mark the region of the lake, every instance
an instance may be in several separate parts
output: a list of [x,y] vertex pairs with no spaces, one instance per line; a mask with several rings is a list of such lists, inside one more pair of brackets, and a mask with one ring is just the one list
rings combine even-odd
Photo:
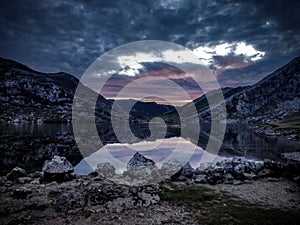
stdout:
[[[97,163],[111,160],[111,156],[119,162],[117,169],[120,172],[124,170],[128,161],[137,150],[147,157],[152,159],[159,165],[166,160],[170,159],[172,154],[182,158],[186,157],[195,168],[200,162],[209,159],[208,155],[204,150],[208,141],[209,129],[209,125],[201,125],[202,130],[198,141],[191,141],[183,138],[175,137],[180,135],[180,128],[175,128],[169,129],[167,135],[168,138],[136,143],[118,143],[110,126],[106,124],[100,124],[97,130],[102,142],[106,145],[100,149],[95,149],[88,154],[84,160],[74,138],[72,124],[7,124],[1,125],[0,134],[0,163],[1,173],[5,174],[17,165],[24,168],[29,171],[40,170],[43,164],[44,160],[51,158],[53,154],[66,156],[73,165],[77,165],[74,170],[79,174],[86,174],[92,171],[90,166],[95,167]],[[282,161],[280,154],[284,152],[289,152],[300,151],[300,143],[292,141],[279,139],[268,139],[257,136],[246,124],[229,124],[227,127],[221,150],[214,160],[219,160],[225,157],[239,156],[243,156],[254,159],[270,159]],[[86,134],[86,139],[80,141],[86,144],[91,150],[94,145],[90,136],[89,127],[82,123],[82,129],[80,130]],[[149,132],[146,125],[137,125],[133,127],[134,133],[139,135],[140,137],[147,136]],[[176,154],[174,154],[175,148],[180,143],[180,149],[176,149]],[[103,152],[110,153],[103,155]],[[194,152],[190,152],[191,148]]]

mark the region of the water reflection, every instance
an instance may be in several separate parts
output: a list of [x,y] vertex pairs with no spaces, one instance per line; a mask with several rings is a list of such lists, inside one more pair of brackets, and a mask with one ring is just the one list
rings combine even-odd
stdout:
[[127,163],[133,155],[137,152],[139,152],[145,156],[145,157],[153,160],[160,169],[162,163],[174,159],[183,162],[183,164],[189,161],[194,168],[198,167],[200,162],[212,162],[218,161],[225,158],[224,157],[213,155],[205,151],[200,147],[185,139],[180,137],[173,137],[175,138],[164,139],[160,139],[153,142],[143,142],[132,144],[109,144],[105,146],[98,151],[87,157],[80,162],[75,168],[75,172],[78,174],[87,174],[95,170],[96,166],[100,163],[110,162],[111,164],[115,166],[117,173],[121,174],[126,168]]
[[[82,153],[78,147],[78,140],[75,141],[71,124],[12,124],[8,125],[1,125],[0,134],[0,174],[5,174],[10,171],[13,167],[18,166],[22,167],[30,172],[36,170],[40,170],[45,159],[49,159],[55,154],[65,156],[73,165],[77,165],[83,158]],[[245,124],[228,124],[224,140],[215,140],[222,142],[222,147],[218,156],[229,157],[234,155],[243,156],[249,158],[282,160],[280,154],[286,152],[291,152],[300,151],[300,143],[288,140],[278,139],[266,139],[258,136]],[[83,134],[83,139],[79,141],[85,145],[86,149],[90,150],[84,157],[95,154],[101,148],[95,148],[96,144],[94,142],[99,142],[99,136],[102,142],[109,149],[109,153],[113,153],[123,166],[136,151],[143,151],[146,157],[153,158],[157,157],[159,161],[165,158],[169,155],[176,144],[176,139],[180,134],[180,127],[168,127],[166,138],[171,138],[170,140],[166,139],[163,145],[158,146],[157,149],[147,147],[144,143],[135,144],[128,139],[128,143],[121,144],[107,145],[119,142],[109,124],[99,124],[97,127],[98,134],[92,139],[88,124],[80,124],[80,130]],[[201,124],[201,132],[198,140],[189,139],[189,137],[184,137],[185,142],[181,140],[185,145],[181,146],[180,152],[184,155],[188,155],[186,150],[195,145],[198,146],[199,152],[206,148],[210,128],[209,124]],[[133,131],[142,141],[149,136],[149,130],[146,124],[136,124],[131,127]],[[143,148],[138,150],[127,150],[126,144],[134,144],[130,147],[137,146]],[[155,140],[148,140],[155,144]]]

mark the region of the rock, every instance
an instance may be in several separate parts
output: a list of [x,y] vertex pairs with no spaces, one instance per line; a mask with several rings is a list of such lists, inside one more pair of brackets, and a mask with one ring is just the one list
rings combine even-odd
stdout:
[[257,173],[257,177],[259,178],[263,178],[271,176],[273,173],[271,170],[267,169],[263,169],[261,170]]
[[208,169],[208,171],[212,171],[218,173],[222,173],[226,172],[226,169],[224,167],[215,165],[215,166]]
[[192,179],[194,177],[195,173],[195,171],[191,166],[189,162],[187,162],[181,170],[181,175],[187,178]]
[[115,170],[116,170],[114,166],[108,162],[104,163],[102,163],[98,164],[95,172],[99,173],[98,174],[107,178],[111,178],[115,176],[116,175]]
[[0,179],[0,186],[2,186],[7,182],[7,178],[5,176],[1,176]]
[[262,161],[254,161],[255,167],[255,171],[253,172],[257,173],[262,170],[264,166],[264,162]]
[[268,170],[272,171],[272,175],[275,176],[281,176],[285,168],[285,165],[283,163],[274,161],[272,160],[264,160],[264,168],[268,169]]
[[129,161],[127,165],[127,171],[130,171],[132,167],[145,166],[151,166],[155,165],[155,162],[152,160],[145,157],[141,154],[138,152],[134,154],[134,155]]
[[193,179],[195,175],[195,171],[191,166],[189,162],[187,162],[177,173],[172,176],[171,175],[171,180],[176,180],[183,181],[189,179]]
[[133,197],[129,197],[127,198],[117,198],[112,201],[107,202],[104,206],[105,209],[107,209],[107,211],[112,212],[120,213],[126,210],[126,209],[130,209],[134,207],[135,205],[135,203]]
[[30,173],[30,177],[34,178],[38,178],[42,177],[43,174],[41,173],[43,172],[37,171],[35,172],[31,174]]
[[145,182],[152,181],[156,179],[160,176],[159,171],[154,161],[145,157],[141,154],[137,152],[130,160],[127,165],[127,173],[124,174],[126,174],[133,179],[141,180],[145,180]]
[[30,183],[30,184],[34,184],[35,185],[40,184],[40,183],[39,179],[34,179],[36,180],[32,180]]
[[234,166],[233,170],[233,174],[235,178],[240,179],[244,179],[245,168],[246,168],[244,164],[236,164],[236,166]]
[[247,159],[243,157],[236,157],[236,156],[232,158],[232,165],[235,166],[240,165],[238,164],[243,164],[247,162]]
[[57,174],[69,173],[74,171],[74,169],[70,162],[65,159],[67,158],[64,157],[56,156],[55,155],[51,161],[46,160],[44,164],[42,170],[44,173]]
[[223,182],[226,184],[231,184],[233,182],[234,178],[230,173],[225,173],[223,176]]
[[17,179],[17,182],[21,184],[30,183],[33,179],[30,177],[21,177]]
[[47,213],[55,211],[66,215],[75,214],[85,215],[86,212],[122,212],[133,208],[150,206],[150,205],[158,203],[160,201],[159,194],[161,191],[158,185],[138,186],[140,187],[117,184],[107,179],[99,179],[99,177],[92,177],[87,176],[75,179],[74,179],[67,183],[63,182],[59,183],[55,182],[34,185],[29,183],[23,184],[21,188],[19,184],[14,183],[9,188],[5,187],[0,187],[0,200],[1,204],[0,211],[0,216],[15,215],[20,212],[26,212],[33,211],[38,213]]
[[248,180],[252,180],[252,179],[256,178],[256,175],[253,173],[244,173],[243,175],[244,179]]
[[158,203],[160,200],[160,198],[158,194],[160,191],[159,185],[157,184],[151,184],[153,185],[142,186],[138,187],[136,195],[137,197],[136,199],[137,205],[146,207],[147,206]]
[[222,168],[223,168],[224,172],[232,172],[233,168],[233,162],[230,160],[226,159],[221,161],[220,161],[216,163],[216,165]]
[[288,153],[282,153],[281,156],[282,158],[295,161],[300,162],[300,152],[290,152]]
[[25,177],[29,176],[27,175],[25,170],[19,167],[15,167],[11,172],[6,175],[8,176],[6,176],[8,180],[15,181],[17,180],[17,178]]
[[195,175],[194,180],[195,183],[202,183],[202,184],[207,182],[206,177],[206,175],[202,174],[197,174],[199,175]]
[[13,198],[19,199],[23,199],[27,198],[28,195],[32,193],[32,191],[26,188],[18,188],[20,189],[15,189],[12,194]]
[[207,175],[206,179],[208,183],[212,184],[216,184],[224,182],[223,181],[223,174],[225,173],[221,172],[217,172],[213,170],[209,170],[207,174]]
[[65,157],[55,156],[54,156],[52,160],[46,160],[44,164],[42,169],[43,173],[42,181],[47,182],[57,181],[60,182],[71,180],[76,176],[73,172],[74,171],[73,167],[69,161],[67,161]]
[[177,160],[170,160],[168,161],[163,163],[160,170],[160,173],[163,175],[171,176],[177,173],[183,166],[182,162],[181,162]]
[[204,163],[200,163],[199,167],[197,169],[196,167],[195,173],[198,174],[206,174],[208,169],[213,167],[216,165],[213,163],[206,162]]

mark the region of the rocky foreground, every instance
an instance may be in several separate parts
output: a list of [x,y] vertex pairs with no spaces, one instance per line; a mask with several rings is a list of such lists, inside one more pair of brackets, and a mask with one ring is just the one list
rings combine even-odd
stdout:
[[[0,179],[0,224],[7,224],[163,224],[216,224],[219,216],[221,224],[247,224],[235,212],[248,213],[255,223],[262,220],[274,221],[278,216],[288,216],[288,224],[293,224],[289,219],[299,219],[300,205],[300,191],[299,184],[300,166],[296,163],[285,164],[267,160],[263,161],[246,160],[245,158],[236,158],[224,160],[215,164],[210,163],[200,164],[199,168],[193,169],[188,162],[179,169],[180,161],[171,161],[163,164],[161,168],[157,168],[154,162],[137,152],[128,163],[127,170],[122,175],[116,174],[113,166],[108,163],[99,164],[96,171],[86,176],[79,176],[74,174],[72,165],[63,157],[56,156],[51,160],[45,162],[42,171],[28,174],[23,169],[16,167],[8,174]],[[165,179],[157,184],[153,182],[158,175]],[[147,185],[141,185],[148,176]],[[231,207],[235,211],[228,211]],[[217,218],[215,212],[219,212]],[[280,224],[286,224],[281,220]],[[121,181],[125,181],[122,185]]]

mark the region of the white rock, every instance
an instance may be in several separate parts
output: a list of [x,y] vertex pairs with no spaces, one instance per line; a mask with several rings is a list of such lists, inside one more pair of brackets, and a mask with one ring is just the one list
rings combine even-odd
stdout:
[[44,173],[55,174],[59,174],[70,173],[74,171],[74,169],[70,162],[65,159],[67,158],[64,157],[56,156],[55,155],[51,161],[47,160],[44,164],[42,170]]

